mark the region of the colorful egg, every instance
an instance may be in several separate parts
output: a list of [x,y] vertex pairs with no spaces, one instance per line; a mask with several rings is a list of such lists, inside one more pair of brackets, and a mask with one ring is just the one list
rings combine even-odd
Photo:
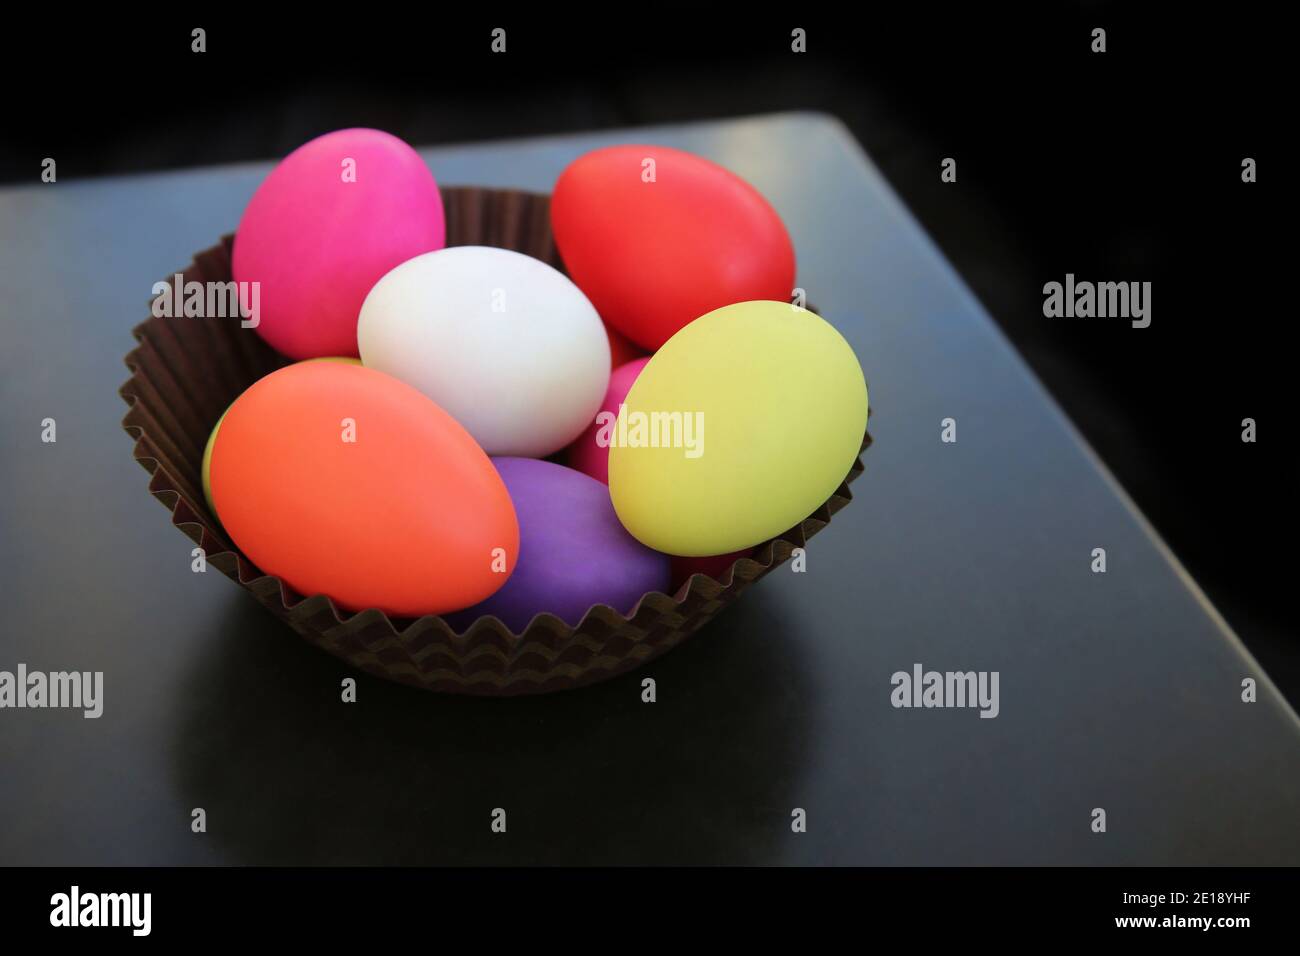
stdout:
[[[361,304],[375,282],[402,261],[444,246],[445,234],[443,206],[436,181],[423,160],[409,145],[392,135],[372,129],[344,129],[310,140],[281,161],[259,187],[243,213],[234,242],[232,269],[246,311],[257,303],[256,330],[274,349],[294,359],[336,355],[357,356],[356,325]],[[256,298],[242,283],[258,282]]]
[[645,356],[645,352],[620,333],[606,324],[606,331],[611,353],[611,369],[615,369],[631,361]]
[[489,454],[543,458],[570,444],[594,418],[610,378],[610,350],[604,327],[590,302],[566,276],[538,259],[500,248],[463,246],[415,257],[394,269],[377,282],[362,306],[356,335],[364,364],[399,378],[422,391],[460,421]]
[[345,610],[377,609],[402,617],[446,612],[476,604],[502,585],[518,556],[518,527],[507,490],[488,458],[458,422],[415,389],[374,370],[346,363],[309,362],[287,366],[255,382],[227,409],[213,445],[210,468],[212,496],[226,532],[252,562],[304,595],[326,594]]
[[726,554],[700,557],[673,556],[672,561],[672,588],[677,589],[695,574],[703,574],[723,584],[726,573],[737,560],[753,555],[752,549],[746,549]]
[[497,592],[481,604],[451,618],[452,625],[462,630],[482,615],[496,615],[515,633],[521,633],[537,613],[548,612],[576,627],[591,606],[604,603],[625,614],[649,591],[666,591],[670,581],[670,559],[639,544],[623,528],[613,510],[606,487],[592,478],[551,462],[525,458],[500,458],[493,460],[508,490],[518,518],[520,533],[519,558],[512,575]]
[[717,555],[752,547],[795,526],[827,500],[846,477],[861,447],[869,404],[863,373],[850,346],[831,325],[812,313],[779,301],[736,303],[703,316],[682,329],[652,357],[629,391],[613,433],[609,459],[609,490],[619,518],[633,536],[655,550],[683,556]]
[[648,362],[649,357],[634,360],[613,370],[603,402],[592,423],[566,451],[566,461],[570,467],[602,482],[608,484],[609,437],[620,406],[638,375]]
[[556,243],[569,275],[588,296],[604,320],[646,350],[654,351],[686,324],[709,311],[744,300],[790,300],[795,281],[795,261],[792,243],[778,214],[756,189],[723,167],[695,155],[661,146],[627,145],[599,149],[579,157],[564,170],[554,188],[550,213]]
[[[212,451],[216,438],[217,433],[225,416],[224,412],[213,427],[205,446],[201,466],[201,480],[204,497],[210,511],[218,518],[212,496],[210,482],[210,466]],[[360,365],[359,359],[347,357],[330,356],[307,360],[308,361],[339,362]]]
[[212,454],[218,432],[225,417],[224,411],[213,428],[206,443],[201,464],[201,484],[206,503],[213,516],[218,518],[211,490],[210,471]]

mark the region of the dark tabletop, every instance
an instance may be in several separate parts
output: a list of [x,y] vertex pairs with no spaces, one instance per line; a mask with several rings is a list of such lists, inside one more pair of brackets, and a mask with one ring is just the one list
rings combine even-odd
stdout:
[[[0,578],[6,591],[0,669],[104,671],[104,716],[94,721],[68,710],[0,710],[0,863],[540,863],[544,862],[1253,864],[1300,863],[1300,722],[1055,405],[841,126],[823,116],[794,114],[732,122],[425,150],[439,182],[548,189],[567,162],[596,145],[650,140],[702,153],[753,181],[783,215],[798,249],[800,286],[854,346],[871,386],[873,444],[850,506],[809,547],[806,574],[780,568],[694,638],[643,670],[578,692],[505,701],[441,697],[358,674],[358,702],[339,700],[347,666],[303,643],[219,572],[191,573],[190,544],[151,495],[120,423],[130,327],[145,317],[151,286],[232,229],[270,163],[107,180],[38,184],[0,191]],[[1000,716],[981,720],[973,709],[893,709],[890,676],[913,667],[1000,672]],[[642,677],[657,678],[658,702],[641,703]],[[940,442],[940,421],[957,419],[957,443]],[[490,832],[492,809],[507,810],[507,833]],[[57,420],[57,443],[41,442],[41,419]],[[807,810],[807,833],[791,832],[792,809]],[[1093,807],[1107,810],[1107,832],[1091,832]],[[1241,701],[1244,677],[1258,681],[1258,702]],[[191,810],[206,810],[207,833],[191,832]],[[1107,573],[1090,570],[1095,547],[1107,549]]]

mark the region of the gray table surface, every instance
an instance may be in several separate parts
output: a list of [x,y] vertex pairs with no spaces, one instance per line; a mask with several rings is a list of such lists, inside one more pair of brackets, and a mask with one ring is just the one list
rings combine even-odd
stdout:
[[[358,703],[339,701],[347,666],[305,645],[218,572],[191,573],[188,540],[170,525],[119,426],[130,328],[145,316],[150,287],[233,227],[270,162],[122,178],[31,185],[0,190],[0,577],[6,592],[0,668],[103,670],[105,713],[96,721],[68,711],[0,710],[0,862],[88,864],[239,863],[473,863],[1234,864],[1300,863],[1300,722],[1095,457],[841,125],[821,115],[785,114],[733,121],[423,150],[440,182],[546,189],[579,153],[608,143],[652,141],[692,150],[727,165],[764,191],[785,219],[798,250],[800,285],[854,347],[871,385],[874,439],[851,505],[810,546],[806,574],[781,569],[684,646],[637,673],[569,695],[498,701],[435,696],[360,675]],[[918,662],[930,669],[999,671],[1000,716],[981,720],[974,711],[893,709],[889,676]],[[640,678],[657,678],[658,703],[640,702]],[[940,419],[958,420],[958,442],[940,442]],[[1092,548],[1107,549],[1108,573],[1090,572]],[[1258,680],[1258,702],[1241,702],[1242,678]],[[44,417],[57,419],[57,443],[40,442]],[[492,834],[490,813],[506,808],[508,832]],[[1107,810],[1107,833],[1091,832],[1092,808]],[[207,833],[190,832],[194,807],[207,811]],[[794,807],[807,810],[807,833],[791,832]]]

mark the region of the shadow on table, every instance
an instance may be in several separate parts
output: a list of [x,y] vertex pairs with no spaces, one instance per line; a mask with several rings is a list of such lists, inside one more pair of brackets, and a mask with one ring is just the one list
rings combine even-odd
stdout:
[[[233,863],[269,864],[752,863],[771,861],[789,832],[807,746],[810,684],[779,606],[760,586],[680,647],[640,670],[582,690],[544,696],[493,700],[437,695],[372,678],[308,646],[244,595],[233,596],[225,616],[208,633],[180,702],[173,757],[181,798],[207,812],[208,839],[218,842]],[[641,680],[649,675],[657,680],[658,703],[641,702]],[[341,703],[341,680],[357,677],[357,703]],[[490,832],[493,808],[506,809],[507,833]]]

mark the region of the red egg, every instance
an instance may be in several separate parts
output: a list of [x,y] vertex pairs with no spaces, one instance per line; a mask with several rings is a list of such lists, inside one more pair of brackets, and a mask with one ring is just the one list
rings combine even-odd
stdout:
[[695,574],[703,574],[723,584],[726,571],[739,559],[752,556],[752,548],[726,554],[702,557],[689,557],[673,556],[671,564],[672,588],[677,589]]
[[604,148],[583,155],[568,166],[557,181],[551,203],[552,226],[557,246],[570,276],[592,302],[604,320],[641,347],[653,351],[689,322],[724,305],[753,300],[790,301],[796,276],[792,243],[778,214],[756,189],[723,167],[689,153],[661,146],[630,145]]
[[252,562],[306,596],[326,594],[345,610],[376,608],[398,617],[457,610],[483,601],[505,583],[518,555],[519,529],[508,491],[486,454],[451,416],[414,388],[376,370],[346,363],[316,362],[289,365],[255,382],[228,408],[213,445],[210,472],[213,499],[225,530]]
[[611,369],[615,369],[624,364],[645,356],[644,350],[640,348],[606,323],[605,328],[609,342],[611,355]]

